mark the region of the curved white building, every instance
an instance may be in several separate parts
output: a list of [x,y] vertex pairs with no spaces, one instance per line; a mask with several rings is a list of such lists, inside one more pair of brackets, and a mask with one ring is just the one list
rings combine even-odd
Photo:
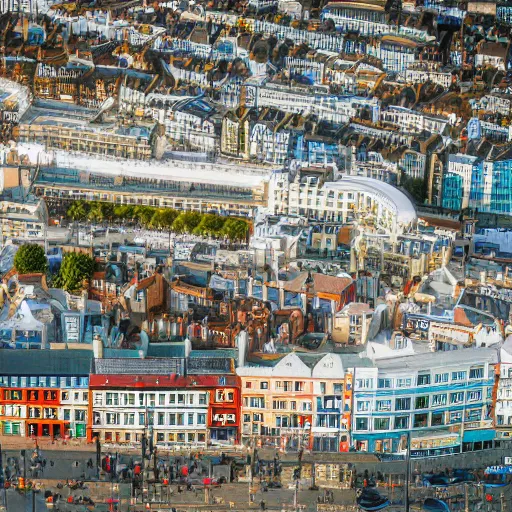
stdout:
[[326,172],[320,169],[303,169],[296,172],[280,171],[274,172],[269,182],[268,207],[270,212],[280,215],[301,215],[311,220],[346,223],[356,222],[384,230],[384,232],[395,235],[402,232],[417,220],[415,206],[405,194],[391,185],[381,181],[366,177],[346,176],[337,181],[326,181]]

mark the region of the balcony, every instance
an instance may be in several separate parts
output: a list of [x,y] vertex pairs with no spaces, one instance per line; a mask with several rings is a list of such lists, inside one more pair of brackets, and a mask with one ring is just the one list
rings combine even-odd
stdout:
[[488,420],[477,421],[465,422],[464,425],[464,429],[468,430],[479,429],[483,429],[492,428],[493,424],[492,420],[488,418]]

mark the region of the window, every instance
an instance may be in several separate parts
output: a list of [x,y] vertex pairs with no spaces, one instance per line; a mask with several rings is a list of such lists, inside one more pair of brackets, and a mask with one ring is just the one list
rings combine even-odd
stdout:
[[176,425],[176,414],[174,413],[170,413],[169,416],[169,425],[173,426]]
[[357,411],[360,412],[366,412],[370,410],[370,401],[358,401],[357,404]]
[[295,401],[290,401],[290,409],[292,410],[296,410],[297,406],[297,402]]
[[188,396],[189,400],[189,405],[193,405],[194,403],[194,396],[193,394],[189,394]]
[[417,385],[420,386],[425,385],[429,385],[431,382],[431,375],[429,374],[419,374],[417,378]]
[[373,379],[369,378],[365,378],[367,379],[356,379],[356,389],[367,389],[372,387],[373,385]]
[[178,404],[184,404],[185,402],[185,395],[183,394],[178,394]]
[[194,413],[188,413],[187,423],[189,426],[194,424]]
[[482,400],[482,392],[481,390],[477,390],[475,391],[468,391],[467,394],[467,398],[468,402],[473,402]]
[[379,412],[386,411],[391,411],[391,400],[380,400],[376,402],[377,407],[377,411],[381,411]]
[[391,379],[385,378],[379,378],[378,381],[378,388],[391,388],[392,386],[391,381],[392,383]]
[[63,412],[63,419],[66,421],[70,421],[71,413],[70,409],[64,409]]
[[176,417],[177,419],[177,425],[184,425],[184,414],[182,413],[178,413]]
[[407,387],[411,387],[412,379],[410,378],[397,378],[396,381],[396,387],[399,388]]
[[257,413],[253,414],[253,421],[256,422],[262,422],[263,420],[263,415],[260,413]]
[[134,423],[135,413],[124,413],[124,424],[127,425],[134,425]]
[[139,425],[145,425],[145,414],[143,413],[139,413]]
[[159,396],[158,400],[159,406],[164,406],[165,404],[165,395],[163,394],[159,394]]
[[251,381],[247,381],[245,384],[246,389],[251,389],[252,387],[252,383]]
[[409,398],[397,398],[395,401],[395,410],[400,411],[410,410],[411,406],[411,399]]
[[320,392],[321,394],[325,394],[326,392],[326,383],[324,382],[320,382]]
[[389,430],[390,422],[390,418],[374,418],[374,430]]
[[425,409],[429,407],[429,396],[418,396],[420,397],[416,397],[415,404],[415,409]]
[[463,403],[464,398],[464,394],[465,393],[461,392],[450,393],[450,404],[454,404]]
[[267,390],[269,389],[268,382],[264,381],[260,382],[260,389],[263,390]]
[[409,416],[396,416],[395,419],[395,429],[408,429],[409,425]]
[[171,405],[175,405],[176,401],[176,395],[174,394],[170,394],[169,397],[169,404]]
[[202,405],[206,405],[207,403],[207,395],[204,393],[200,394],[199,395],[199,404]]
[[432,420],[431,425],[433,426],[437,426],[444,425],[444,419],[445,413],[443,412],[436,412],[432,413]]
[[438,374],[435,374],[435,382],[436,384],[441,383],[447,383],[449,379],[449,373],[442,373]]
[[480,421],[482,412],[480,408],[475,408],[477,409],[470,409],[466,410],[466,421]]
[[364,431],[368,430],[368,418],[356,418],[356,422],[355,429],[360,431]]
[[456,372],[452,372],[452,381],[465,381],[467,376],[467,372],[465,371],[454,371]]
[[[198,413],[197,418],[197,423],[198,425],[202,425],[206,424],[206,414],[202,413]],[[246,415],[249,416],[250,419],[250,415]]]
[[484,376],[484,368],[482,367],[473,367],[475,368],[471,368],[469,374],[469,379],[482,379]]
[[428,414],[426,413],[422,413],[418,414],[414,414],[414,417],[413,428],[423,428],[428,426]]
[[165,424],[165,415],[163,412],[159,412],[157,416],[157,424],[161,426]]
[[118,425],[120,422],[120,414],[118,413],[106,413],[106,423],[110,425]]
[[335,394],[339,394],[343,393],[343,384],[341,383],[334,383],[333,388],[333,390]]
[[453,411],[455,412],[450,412],[450,423],[460,423],[462,420],[462,411]]
[[441,406],[446,405],[447,401],[447,395],[445,394],[438,394],[432,396],[432,406]]
[[273,403],[273,409],[278,410],[288,409],[287,408],[287,402],[283,400],[274,400]]
[[86,421],[86,411],[84,410],[75,410],[75,421],[79,422],[83,422]]
[[94,405],[97,406],[101,406],[102,404],[102,394],[100,393],[95,393],[93,394],[94,398]]
[[302,402],[302,411],[312,411],[312,403],[310,402]]
[[118,393],[113,393],[107,392],[106,395],[106,405],[115,405],[115,406],[119,405],[118,400]]
[[265,408],[265,404],[264,399],[263,397],[249,397],[249,406],[253,408]]
[[296,392],[300,392],[304,391],[304,384],[306,384],[302,381],[296,381],[295,384],[295,390]]
[[[251,417],[250,414],[245,414],[244,413],[243,418],[244,423],[247,423],[251,421]],[[198,421],[199,423],[199,420]]]

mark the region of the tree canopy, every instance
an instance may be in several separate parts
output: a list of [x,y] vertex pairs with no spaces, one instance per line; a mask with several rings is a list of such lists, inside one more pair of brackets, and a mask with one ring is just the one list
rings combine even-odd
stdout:
[[14,258],[14,266],[19,274],[40,273],[46,273],[48,268],[48,264],[44,249],[42,246],[35,244],[23,244],[17,251]]
[[94,259],[85,253],[76,253],[72,252],[64,255],[59,272],[54,279],[54,286],[61,288],[69,292],[75,292],[81,289],[85,280],[89,280],[92,276],[95,265]]
[[119,222],[126,221],[135,222],[149,229],[157,229],[166,230],[181,234],[186,233],[216,237],[225,237],[237,241],[243,241],[246,237],[250,227],[249,221],[241,218],[227,217],[215,214],[204,214],[194,211],[180,211],[170,208],[159,208],[141,205],[136,206],[128,205],[115,205],[106,202],[77,200],[70,205],[67,211],[67,215],[71,220],[78,221],[86,220],[98,222],[108,221]]

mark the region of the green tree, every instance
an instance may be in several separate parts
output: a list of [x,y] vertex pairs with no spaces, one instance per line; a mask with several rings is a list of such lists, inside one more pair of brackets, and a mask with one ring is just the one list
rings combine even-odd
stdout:
[[89,203],[89,210],[87,215],[87,219],[92,222],[100,222],[104,221],[106,217],[103,205],[104,204],[100,202],[95,201]]
[[224,235],[232,240],[239,241],[244,240],[247,236],[249,228],[248,222],[242,219],[236,219],[228,218],[225,222],[222,230]]
[[74,221],[81,221],[87,218],[88,210],[88,204],[81,200],[77,200],[72,203],[68,209],[66,213],[67,217]]
[[172,225],[172,231],[179,233],[192,233],[194,229],[198,226],[201,221],[202,215],[198,212],[182,212],[177,216]]
[[210,214],[203,214],[200,222],[193,232],[199,235],[218,236],[222,235],[223,231],[223,227],[227,218],[216,215]]
[[113,210],[113,216],[115,220],[133,220],[135,216],[135,207],[130,205],[116,205]]
[[177,210],[169,208],[165,208],[161,210],[160,219],[161,223],[161,227],[164,229],[169,230],[172,228],[173,223],[177,217],[178,217],[179,213]]
[[69,292],[75,292],[80,290],[83,286],[83,282],[90,279],[94,270],[95,263],[93,258],[84,253],[76,253],[72,252],[64,255],[59,272],[54,280],[54,285]]
[[402,174],[401,184],[405,190],[407,190],[418,204],[424,204],[427,194],[427,190],[424,178],[413,178]]
[[48,266],[47,259],[45,253],[44,248],[36,244],[24,244],[16,252],[14,260],[14,266],[19,274],[40,273],[46,273]]
[[151,207],[147,206],[137,206],[134,211],[134,217],[138,220],[141,225],[145,226],[149,226],[149,225],[154,214],[155,209]]

